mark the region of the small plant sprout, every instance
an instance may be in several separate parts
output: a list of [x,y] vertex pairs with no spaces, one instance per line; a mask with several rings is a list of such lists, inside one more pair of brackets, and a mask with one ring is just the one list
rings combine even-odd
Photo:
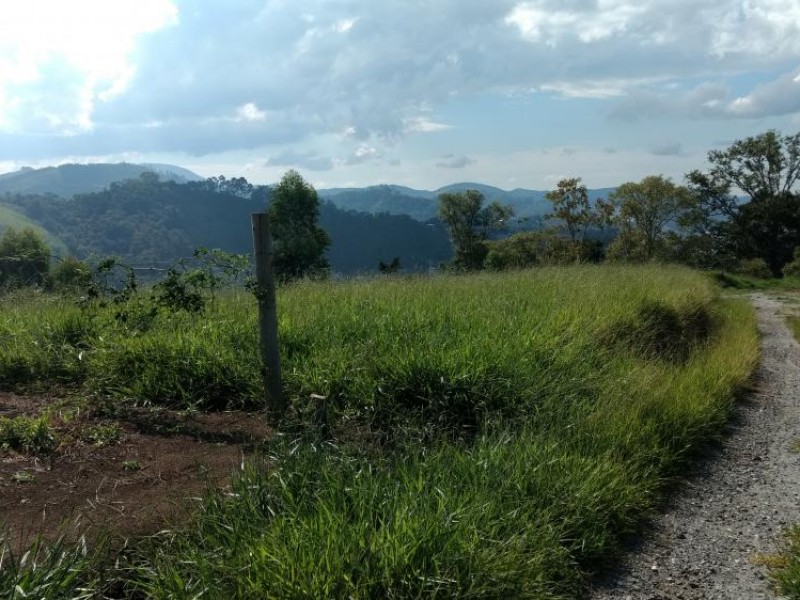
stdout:
[[137,460],[133,459],[123,461],[122,466],[123,471],[130,472],[134,472],[139,471],[143,468],[141,463]]

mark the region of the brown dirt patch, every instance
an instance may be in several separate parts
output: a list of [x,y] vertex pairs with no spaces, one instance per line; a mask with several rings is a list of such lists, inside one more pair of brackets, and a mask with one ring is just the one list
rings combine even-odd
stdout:
[[[168,411],[129,410],[111,419],[84,408],[77,418],[64,422],[55,421],[55,426],[63,442],[52,456],[34,457],[0,449],[0,530],[6,531],[7,541],[16,552],[25,549],[38,534],[51,539],[61,534],[71,537],[84,534],[90,537],[105,532],[125,537],[153,533],[186,513],[208,486],[224,486],[246,457],[254,453],[271,434],[264,413],[231,412],[189,415]],[[0,393],[0,416],[36,415],[64,400]],[[80,432],[93,425],[115,423],[120,429],[119,441],[103,446],[95,446],[80,440]]]

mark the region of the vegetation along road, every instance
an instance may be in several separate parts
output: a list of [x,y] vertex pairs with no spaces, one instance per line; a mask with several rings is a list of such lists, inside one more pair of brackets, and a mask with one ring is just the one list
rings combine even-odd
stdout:
[[699,466],[696,474],[673,499],[673,503],[657,521],[654,536],[629,554],[626,564],[596,590],[592,597],[596,600],[617,598],[644,599],[678,598],[683,599],[775,598],[768,577],[768,567],[785,567],[785,559],[777,555],[776,541],[785,527],[800,521],[800,457],[797,450],[800,437],[800,348],[787,327],[786,316],[797,309],[797,299],[760,294],[752,295],[762,339],[762,358],[756,381],[756,390],[738,405],[731,433],[717,453]]

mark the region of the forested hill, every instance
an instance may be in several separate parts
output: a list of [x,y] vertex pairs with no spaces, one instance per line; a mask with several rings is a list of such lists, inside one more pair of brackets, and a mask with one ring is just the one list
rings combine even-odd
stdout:
[[[512,206],[517,217],[523,219],[540,217],[551,210],[551,205],[545,198],[546,191],[519,189],[508,191],[481,183],[466,182],[449,185],[432,191],[415,189],[397,185],[380,185],[361,188],[335,188],[318,190],[319,197],[332,203],[340,209],[373,214],[407,215],[423,223],[437,217],[438,197],[441,193],[476,189],[484,195],[487,202],[496,201]],[[192,171],[175,165],[118,163],[114,164],[68,164],[40,169],[24,168],[15,172],[0,174],[0,198],[7,194],[52,194],[67,199],[75,195],[103,191],[113,183],[137,178],[144,173],[155,173],[163,181],[173,181],[177,183],[199,182],[203,179]],[[589,189],[590,198],[606,198],[613,188]]]
[[109,187],[112,183],[139,177],[143,173],[155,173],[161,180],[182,183],[203,179],[188,169],[172,165],[160,164],[135,164],[125,163],[111,164],[67,164],[56,167],[50,167],[38,169],[26,168],[13,172],[0,175],[0,196],[7,194],[52,194],[65,198],[70,198],[76,194],[101,191]]
[[[180,184],[147,176],[112,184],[104,191],[77,195],[70,199],[38,195],[5,195],[2,201],[38,224],[63,242],[70,251],[80,257],[117,255],[132,265],[165,265],[179,257],[190,256],[196,247],[220,248],[228,252],[248,253],[252,250],[250,214],[264,210],[269,194],[268,188],[258,188],[252,198],[234,185],[219,186],[207,181]],[[423,269],[450,260],[452,252],[446,233],[438,222],[422,223],[407,216],[372,215],[341,210],[329,203],[322,203],[320,222],[333,240],[327,256],[335,272],[350,273],[376,270],[378,263],[399,256],[402,267],[409,269]]]
[[[518,189],[507,191],[495,187],[477,183],[458,183],[440,188],[434,191],[420,190],[394,185],[381,185],[362,188],[339,188],[318,190],[320,197],[330,201],[340,208],[370,213],[406,214],[420,221],[425,221],[436,217],[439,194],[446,192],[458,192],[470,189],[475,189],[481,192],[488,202],[495,201],[512,206],[518,218],[531,218],[540,217],[552,210],[552,206],[545,198],[546,191]],[[606,199],[614,188],[589,189],[589,195],[592,200],[599,198]]]

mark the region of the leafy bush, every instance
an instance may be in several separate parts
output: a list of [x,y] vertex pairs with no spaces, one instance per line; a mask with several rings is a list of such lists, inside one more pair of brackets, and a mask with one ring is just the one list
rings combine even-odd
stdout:
[[70,256],[60,260],[56,264],[50,271],[49,277],[51,285],[58,290],[65,290],[70,291],[86,289],[90,285],[92,274],[91,267],[86,263]]
[[800,277],[800,247],[796,247],[794,251],[794,257],[792,261],[786,264],[783,268],[783,275],[787,277]]
[[769,279],[773,277],[772,272],[764,260],[759,258],[741,260],[737,268],[737,272],[743,275],[760,279]]
[[46,283],[50,262],[50,250],[42,237],[31,228],[26,228],[18,231],[10,227],[5,230],[0,242],[0,286],[7,288],[26,286],[41,286]]
[[47,417],[34,418],[22,416],[12,418],[0,417],[0,447],[9,448],[16,451],[34,454],[47,454],[53,451],[57,445],[56,436],[49,424]]

